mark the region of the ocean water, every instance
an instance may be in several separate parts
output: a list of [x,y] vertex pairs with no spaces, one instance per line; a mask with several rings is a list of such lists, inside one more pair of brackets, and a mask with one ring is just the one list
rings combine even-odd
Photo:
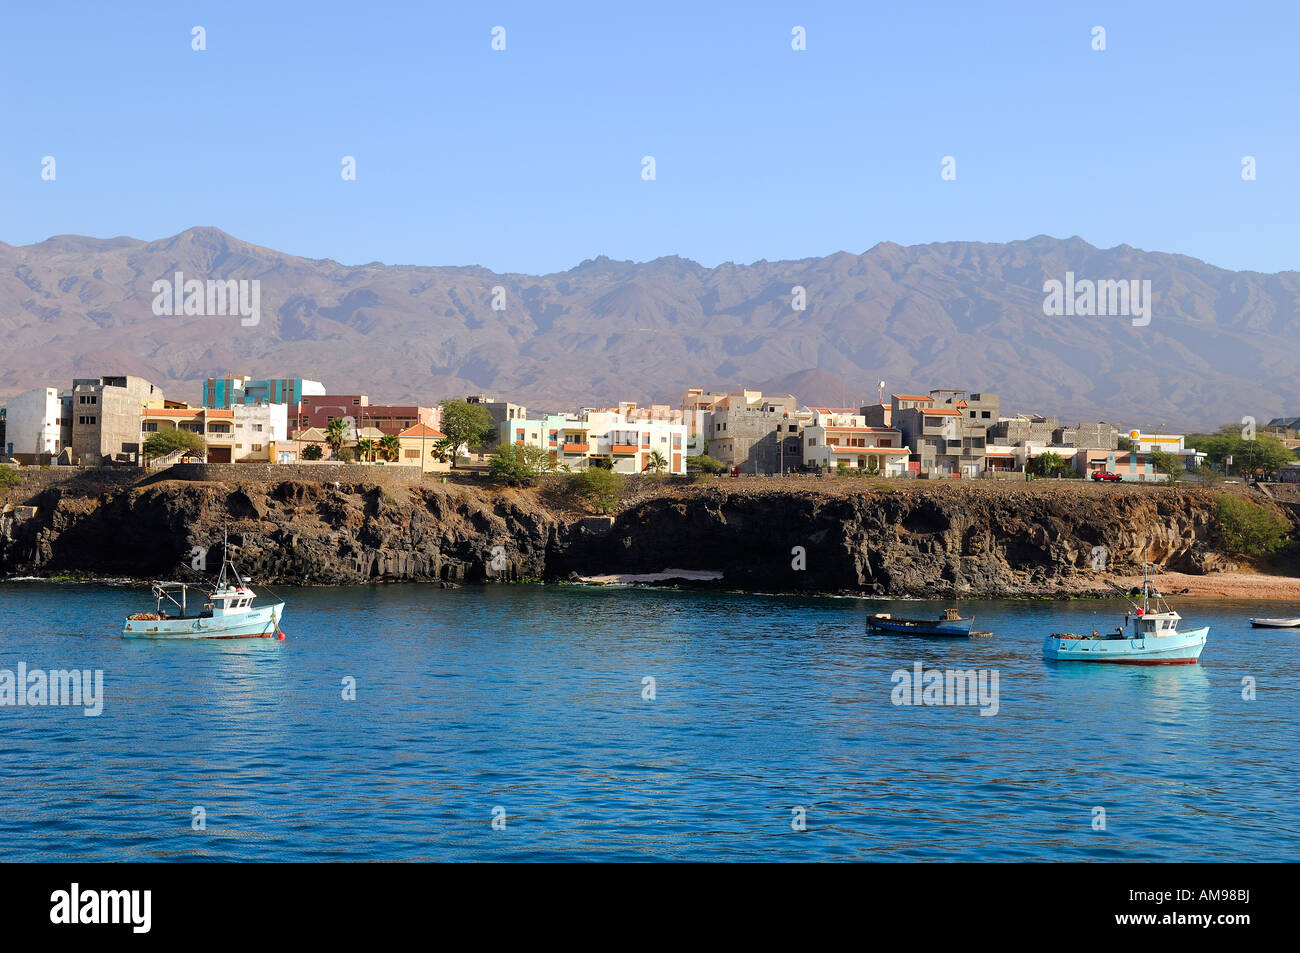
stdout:
[[[1280,614],[1284,607],[1176,601],[1187,625],[1212,625],[1202,665],[1165,667],[1115,667],[1045,662],[1040,653],[1044,633],[1110,627],[1123,614],[1123,602],[998,602],[962,604],[991,636],[957,640],[864,634],[867,611],[936,615],[941,604],[561,586],[504,586],[447,590],[418,585],[283,590],[287,639],[164,643],[120,639],[121,619],[150,602],[141,586],[0,582],[0,669],[103,669],[103,712],[94,718],[73,707],[0,707],[0,860],[1081,860],[1293,860],[1300,856],[1300,809],[1297,805],[1300,631],[1250,629],[1250,614]],[[894,705],[895,671],[911,672],[922,667],[997,672],[997,707]],[[1243,698],[1243,679],[1254,679],[1255,698]]]

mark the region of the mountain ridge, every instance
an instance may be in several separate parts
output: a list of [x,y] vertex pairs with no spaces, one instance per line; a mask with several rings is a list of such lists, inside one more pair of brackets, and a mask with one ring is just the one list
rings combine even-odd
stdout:
[[[1208,426],[1250,415],[1263,419],[1295,411],[1293,369],[1300,360],[1300,272],[1229,271],[1188,256],[1039,235],[1011,242],[878,243],[864,252],[709,267],[674,254],[639,263],[597,255],[565,271],[533,276],[475,266],[355,264],[297,256],[244,241],[213,226],[197,226],[158,240],[58,235],[25,247],[0,244],[0,330],[10,355],[0,362],[0,398],[41,385],[67,387],[73,377],[129,372],[152,379],[169,395],[196,401],[204,377],[241,373],[319,378],[335,393],[364,392],[378,402],[403,402],[485,391],[537,408],[607,405],[621,399],[673,403],[687,385],[726,390],[817,372],[821,394],[795,394],[805,402],[826,401],[837,382],[848,399],[874,399],[879,379],[893,392],[954,386],[1002,394],[1003,412],[1053,413],[1065,420],[1104,419],[1140,426]],[[1150,326],[1134,327],[1127,317],[1054,317],[1043,315],[1043,282],[1069,271],[1081,279],[1152,280],[1154,307]],[[237,316],[154,316],[152,282],[180,272],[188,279],[259,279],[262,320],[243,328]],[[806,310],[791,307],[796,285],[805,288]]]

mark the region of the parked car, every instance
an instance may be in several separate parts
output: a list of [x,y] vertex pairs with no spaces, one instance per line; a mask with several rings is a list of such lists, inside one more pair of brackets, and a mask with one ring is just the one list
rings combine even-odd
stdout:
[[1091,477],[1094,481],[1117,482],[1123,480],[1120,474],[1104,470],[1097,470],[1092,473]]

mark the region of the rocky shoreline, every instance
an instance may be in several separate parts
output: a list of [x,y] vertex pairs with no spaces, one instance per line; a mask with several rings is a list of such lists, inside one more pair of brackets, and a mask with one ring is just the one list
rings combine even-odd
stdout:
[[[610,517],[591,517],[551,485],[515,490],[461,481],[389,485],[289,479],[245,483],[163,480],[147,485],[50,485],[10,491],[0,523],[0,577],[59,576],[207,579],[203,564],[217,565],[222,532],[228,528],[246,573],[265,583],[332,585],[403,581],[456,585],[527,580],[621,582],[778,592],[894,597],[1098,596],[1112,594],[1108,579],[1126,585],[1141,569],[1144,549],[1157,570],[1195,581],[1220,579],[1248,592],[1251,578],[1270,584],[1278,599],[1300,594],[1300,578],[1250,575],[1214,549],[1214,491],[1200,488],[1067,485],[816,483],[715,480],[707,484],[635,482]],[[1162,583],[1170,592],[1192,586]]]

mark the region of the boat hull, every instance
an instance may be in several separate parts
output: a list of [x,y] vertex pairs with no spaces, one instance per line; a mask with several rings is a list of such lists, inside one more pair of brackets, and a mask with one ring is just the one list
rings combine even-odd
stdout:
[[1300,618],[1253,618],[1250,620],[1253,627],[1270,628],[1293,628],[1300,627]]
[[250,638],[271,638],[276,634],[285,603],[255,607],[236,616],[153,620],[126,620],[122,634],[124,638],[138,638],[176,640]]
[[1209,627],[1202,627],[1173,635],[1139,639],[1112,639],[1064,638],[1058,635],[1050,635],[1045,639],[1043,649],[1044,657],[1050,660],[1101,663],[1149,665],[1170,664],[1192,664],[1197,662],[1208,638]]
[[918,635],[926,635],[952,637],[965,637],[970,635],[974,619],[946,620],[927,620],[869,617],[867,621],[870,627],[877,630]]

